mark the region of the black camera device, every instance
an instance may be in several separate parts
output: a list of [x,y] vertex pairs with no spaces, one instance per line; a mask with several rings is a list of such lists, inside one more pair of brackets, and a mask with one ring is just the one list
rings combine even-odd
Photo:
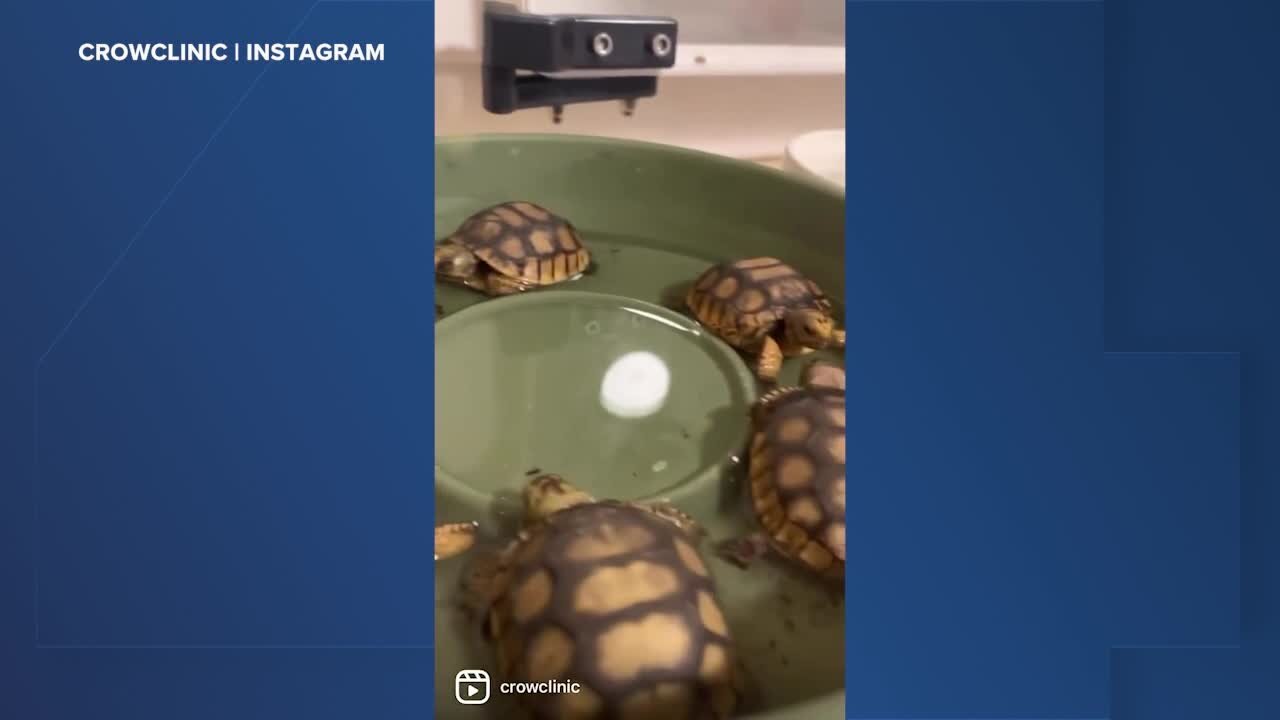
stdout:
[[630,114],[637,99],[656,95],[658,71],[672,67],[676,58],[677,22],[672,18],[610,15],[539,15],[526,13],[507,3],[487,2],[484,14],[483,100],[486,111],[504,115],[524,108],[553,107],[557,123],[564,105],[597,101],[622,100],[626,114]]

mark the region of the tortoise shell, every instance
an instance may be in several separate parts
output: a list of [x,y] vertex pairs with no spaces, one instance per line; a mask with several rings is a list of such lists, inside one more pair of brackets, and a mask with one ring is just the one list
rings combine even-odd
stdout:
[[615,501],[600,501],[561,509],[525,532],[502,557],[487,615],[486,635],[496,647],[499,671],[513,682],[577,681],[580,692],[521,695],[533,717],[548,720],[584,720],[588,718],[652,718],[666,720],[721,720],[730,716],[740,697],[732,640],[712,579],[692,536],[672,523],[640,507]]
[[549,285],[578,277],[589,268],[591,257],[578,232],[570,222],[542,207],[528,202],[514,201],[499,204],[476,213],[466,219],[449,239],[465,248],[497,272],[533,285]]
[[778,399],[765,420],[754,429],[749,452],[750,500],[751,510],[774,545],[781,553],[822,576],[837,580],[844,577],[845,549],[845,397],[841,390],[805,388],[787,394]]
[[714,265],[700,275],[686,295],[686,305],[699,321],[731,345],[749,349],[774,330],[789,310],[812,308],[828,314],[832,313],[832,304],[817,285],[790,266],[775,258],[759,257]]

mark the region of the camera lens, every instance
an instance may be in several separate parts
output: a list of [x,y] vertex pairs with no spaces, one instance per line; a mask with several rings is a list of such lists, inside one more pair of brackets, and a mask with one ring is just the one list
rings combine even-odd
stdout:
[[659,57],[665,57],[672,51],[672,43],[671,39],[668,35],[660,33],[652,38],[651,45],[651,49],[654,54]]
[[613,42],[611,36],[607,33],[601,32],[594,36],[593,41],[593,49],[596,55],[602,57],[608,56],[613,51]]

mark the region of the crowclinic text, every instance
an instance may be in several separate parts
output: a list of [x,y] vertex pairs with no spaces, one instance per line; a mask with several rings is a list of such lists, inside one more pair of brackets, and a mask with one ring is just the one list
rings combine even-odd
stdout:
[[385,46],[380,43],[288,43],[82,43],[77,51],[82,61],[119,63],[136,62],[379,62],[385,60]]

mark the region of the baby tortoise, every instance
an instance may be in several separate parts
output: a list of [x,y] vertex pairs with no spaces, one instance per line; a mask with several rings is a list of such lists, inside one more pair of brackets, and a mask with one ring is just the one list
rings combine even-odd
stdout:
[[774,258],[757,257],[711,266],[697,279],[686,295],[685,304],[697,320],[729,344],[756,358],[755,371],[760,381],[775,383],[783,358],[806,354],[816,349],[844,348],[845,332],[836,328],[832,313],[832,304],[818,286],[793,268]]
[[743,698],[744,678],[711,575],[697,547],[703,531],[691,518],[667,503],[638,504],[594,498],[553,474],[532,478],[524,489],[525,525],[515,541],[487,564],[477,563],[466,579],[470,604],[484,619],[484,637],[495,647],[499,673],[514,682],[577,682],[580,692],[520,695],[527,713],[538,720],[652,719],[657,720],[723,720],[730,717]]
[[762,529],[747,537],[720,544],[721,555],[745,568],[770,548],[818,575],[838,583],[843,581],[845,560],[845,374],[842,368],[823,362],[813,362],[804,370],[800,386],[777,388],[761,397],[752,408],[752,434],[748,458],[750,510]]
[[499,204],[478,212],[466,219],[455,232],[436,246],[434,258],[436,276],[442,281],[474,289],[491,296],[508,295],[575,279],[590,267],[591,256],[573,225],[566,220],[535,204],[517,201]]
[[435,527],[434,538],[434,559],[438,561],[459,555],[468,550],[475,544],[479,525],[473,522],[461,522],[438,525]]

